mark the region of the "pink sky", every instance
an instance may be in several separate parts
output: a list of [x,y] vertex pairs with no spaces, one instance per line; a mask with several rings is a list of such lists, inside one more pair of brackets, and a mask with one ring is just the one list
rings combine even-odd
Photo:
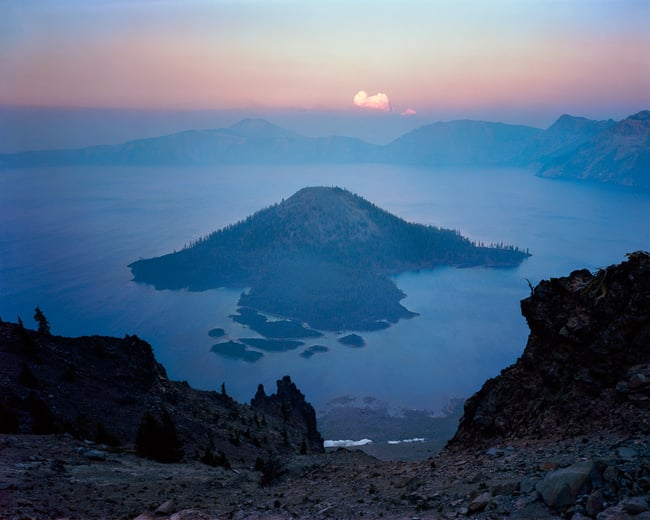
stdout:
[[572,1],[421,1],[329,2],[316,0],[271,2],[244,0],[238,2],[193,0],[177,3],[155,0],[124,2],[116,0],[0,2],[0,95],[1,105],[185,109],[290,108],[321,110],[365,110],[352,101],[359,91],[365,91],[369,99],[383,93],[393,112],[485,111],[486,107],[588,114],[605,109],[635,111],[650,107],[650,2],[616,0]]

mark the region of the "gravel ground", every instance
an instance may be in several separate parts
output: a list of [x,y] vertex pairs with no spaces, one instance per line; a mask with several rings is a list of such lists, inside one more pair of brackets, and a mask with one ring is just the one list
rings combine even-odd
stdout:
[[[297,456],[289,460],[278,461],[268,473],[273,481],[269,485],[261,486],[262,473],[246,466],[229,469],[209,467],[199,463],[161,464],[143,459],[125,451],[115,451],[67,436],[0,435],[0,516],[1,520],[36,519],[159,519],[186,520],[275,518],[452,518],[468,516],[480,518],[570,518],[579,511],[581,498],[577,497],[574,511],[554,511],[545,505],[535,487],[549,472],[585,460],[607,461],[617,471],[636,474],[638,483],[647,476],[640,476],[650,465],[650,446],[648,437],[603,436],[595,439],[580,438],[567,440],[521,441],[480,452],[446,452],[422,462],[384,462],[357,450],[341,449],[321,455]],[[620,499],[635,493],[621,484],[615,501],[603,499],[602,508],[616,505]]]

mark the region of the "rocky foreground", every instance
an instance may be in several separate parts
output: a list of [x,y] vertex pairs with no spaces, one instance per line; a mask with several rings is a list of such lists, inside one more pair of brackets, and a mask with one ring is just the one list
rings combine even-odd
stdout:
[[[208,465],[186,454],[180,462],[164,464],[138,457],[129,445],[111,447],[63,433],[44,435],[13,433],[0,435],[0,519],[90,518],[138,519],[359,518],[560,518],[609,520],[650,519],[650,255],[633,253],[625,263],[596,272],[576,271],[569,276],[540,283],[521,305],[532,331],[522,357],[468,400],[458,432],[443,452],[423,462],[382,462],[359,451],[339,450],[327,453],[291,446],[260,460],[232,457],[231,464]],[[269,421],[287,407],[259,391],[255,399]],[[3,371],[1,384],[7,385],[7,370]],[[166,402],[171,411],[183,409]]]
[[486,450],[445,452],[429,460],[416,463],[382,462],[359,451],[339,450],[328,454],[297,456],[278,464],[278,473],[268,484],[262,485],[263,473],[251,467],[209,467],[199,462],[162,464],[74,439],[70,436],[0,435],[0,519],[167,519],[171,520],[329,518],[494,518],[596,518],[600,520],[649,519],[648,496],[650,489],[650,446],[647,435],[608,434],[591,437],[521,441],[496,445]]

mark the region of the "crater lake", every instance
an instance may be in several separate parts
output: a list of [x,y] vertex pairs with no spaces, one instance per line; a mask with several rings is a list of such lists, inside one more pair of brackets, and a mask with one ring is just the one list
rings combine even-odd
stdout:
[[[50,322],[53,333],[67,336],[135,334],[149,342],[172,379],[185,380],[197,388],[218,390],[223,381],[230,396],[248,402],[260,382],[273,389],[275,381],[287,373],[318,410],[338,396],[370,396],[386,402],[392,409],[415,408],[439,412],[452,397],[467,397],[521,354],[529,331],[519,309],[519,301],[531,292],[528,284],[583,268],[594,270],[622,261],[626,252],[650,248],[650,193],[614,186],[546,180],[525,169],[456,168],[438,169],[366,164],[350,165],[238,166],[178,168],[118,167],[14,169],[0,171],[0,318],[11,322],[20,316],[27,327],[34,328],[33,311],[38,304]],[[447,268],[405,273],[393,279],[407,297],[400,303],[420,316],[401,321],[385,330],[361,333],[366,346],[352,347],[339,343],[337,334],[306,340],[304,348],[268,353],[251,363],[210,352],[216,341],[208,332],[221,327],[225,337],[259,337],[230,318],[245,287],[198,292],[162,290],[134,282],[128,265],[137,259],[163,255],[285,198],[306,186],[341,186],[405,220],[459,230],[464,236],[483,243],[500,242],[531,250],[532,256],[515,269]],[[315,349],[307,357],[300,354],[313,345],[328,347]]]

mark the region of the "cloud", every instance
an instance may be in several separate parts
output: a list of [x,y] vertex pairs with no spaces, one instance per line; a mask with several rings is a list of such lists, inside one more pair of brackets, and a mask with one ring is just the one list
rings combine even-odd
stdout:
[[375,110],[390,112],[393,110],[387,95],[381,92],[369,97],[366,91],[361,90],[353,97],[354,104],[359,107]]
[[400,115],[405,116],[411,116],[417,114],[416,110],[415,110],[411,108],[407,108],[407,109],[401,112]]

